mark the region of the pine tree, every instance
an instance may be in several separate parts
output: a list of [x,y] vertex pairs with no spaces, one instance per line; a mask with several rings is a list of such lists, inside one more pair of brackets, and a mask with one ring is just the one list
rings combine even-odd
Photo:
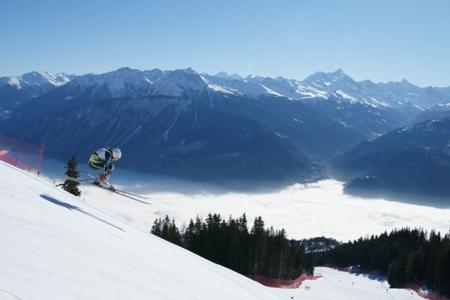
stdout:
[[80,183],[76,180],[79,176],[79,173],[77,169],[77,162],[75,156],[71,156],[73,157],[67,162],[65,175],[68,177],[62,185],[63,189],[72,194],[76,196],[80,196],[81,194],[80,189],[79,191],[78,187]]
[[253,227],[251,231],[252,246],[251,247],[252,263],[251,268],[252,274],[256,275],[259,274],[265,274],[267,261],[268,233],[264,228],[264,222],[260,216],[255,218]]
[[230,216],[228,220],[223,219],[219,214],[209,214],[205,221],[198,216],[194,219],[190,219],[189,224],[180,230],[176,227],[175,220],[168,217],[155,219],[150,233],[181,246],[209,260],[224,266],[247,276],[260,276],[283,279],[291,279],[296,278],[305,271],[312,275],[313,269],[313,263],[311,255],[305,253],[304,248],[299,241],[287,240],[285,229],[277,230],[264,228],[264,222],[261,217],[256,218],[252,230],[248,231],[246,214],[236,220]]
[[160,218],[157,219],[156,218],[151,229],[151,233],[157,236],[161,237],[162,235],[162,219]]

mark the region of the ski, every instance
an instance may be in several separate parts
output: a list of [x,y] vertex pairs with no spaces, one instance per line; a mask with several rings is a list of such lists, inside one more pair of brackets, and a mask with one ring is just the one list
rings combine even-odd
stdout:
[[[141,195],[126,191],[122,190],[119,190],[114,188],[115,190],[125,194],[127,194],[131,196],[137,197],[139,198],[148,200],[150,198]],[[88,176],[95,180],[95,179],[98,178],[93,175],[89,173],[87,173]]]
[[147,200],[150,198],[141,195],[126,191],[117,189],[114,189],[117,191],[122,193],[127,194],[131,196],[137,197],[143,199],[147,199]]
[[127,198],[138,202],[143,204],[150,205],[151,203],[138,199],[130,195],[129,195],[122,191],[114,189],[112,186],[104,186],[93,182],[92,184],[100,188],[104,189],[122,196]]
[[113,192],[124,197],[128,198],[143,204],[149,205],[152,203],[144,201],[136,198],[125,193],[121,191],[114,191],[110,190]]

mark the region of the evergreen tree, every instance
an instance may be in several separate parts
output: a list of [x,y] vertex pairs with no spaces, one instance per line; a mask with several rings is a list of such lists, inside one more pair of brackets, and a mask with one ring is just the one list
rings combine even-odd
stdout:
[[169,216],[155,220],[150,232],[171,242],[179,245],[207,259],[243,274],[251,277],[258,276],[283,279],[294,279],[304,272],[310,274],[314,271],[311,254],[306,254],[303,246],[297,241],[291,241],[287,239],[285,230],[276,231],[271,227],[268,231],[264,227],[264,222],[261,217],[256,218],[251,231],[248,231],[246,214],[239,218],[234,219],[230,216],[228,220],[223,219],[219,214],[209,214],[204,221],[197,216],[195,220],[191,219],[188,225],[183,227],[180,232],[176,226],[174,220],[170,220]]
[[406,261],[407,259],[405,254],[402,254],[394,260],[392,264],[390,265],[388,274],[387,278],[389,283],[391,287],[396,288],[400,288],[406,281],[406,266],[407,262]]
[[157,236],[162,237],[162,222],[161,218],[157,218],[159,219],[155,219],[154,223],[151,229],[151,233]]
[[163,219],[159,218],[155,220],[152,227],[150,232],[153,234],[166,240],[177,245],[182,245],[182,238],[180,233],[175,223],[174,219],[170,220],[169,216],[165,215],[167,216]]
[[417,229],[404,228],[395,230],[389,233],[384,233],[378,236],[373,236],[369,238],[361,238],[355,241],[340,245],[335,248],[324,255],[322,264],[332,264],[342,267],[359,265],[362,270],[367,271],[375,271],[387,274],[388,281],[392,287],[401,287],[410,282],[424,284],[429,288],[446,296],[450,296],[450,233],[443,236],[438,232],[432,231],[428,235],[423,230]]
[[268,244],[267,239],[268,233],[264,228],[264,222],[260,216],[255,218],[253,227],[251,231],[251,257],[252,261],[251,270],[254,275],[261,274],[265,274],[267,269],[266,270],[267,262],[266,258],[267,256],[267,250]]
[[77,180],[78,176],[79,178],[79,173],[77,169],[77,162],[75,156],[71,156],[73,157],[67,162],[65,175],[68,177],[64,182],[62,186],[64,190],[76,196],[80,196],[81,192],[78,188],[79,184],[80,184]]

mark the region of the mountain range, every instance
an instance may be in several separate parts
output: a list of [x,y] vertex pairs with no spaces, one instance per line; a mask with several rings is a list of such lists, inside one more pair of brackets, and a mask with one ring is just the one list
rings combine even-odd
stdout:
[[448,206],[450,195],[450,117],[438,120],[430,120],[392,131],[374,140],[361,143],[341,157],[335,163],[335,169],[339,170],[340,174],[347,177],[346,191],[350,193],[372,196],[394,197],[400,199],[405,194],[410,201],[421,202],[427,202],[431,204]]
[[142,71],[125,67],[114,71],[101,74],[69,75],[65,73],[51,74],[44,72],[30,72],[20,76],[0,77],[0,95],[2,100],[1,105],[5,110],[7,99],[17,104],[29,99],[42,95],[52,89],[69,83],[73,86],[96,89],[102,88],[112,97],[136,97],[153,95],[176,96],[181,96],[185,90],[219,92],[225,94],[257,97],[265,95],[286,98],[291,100],[324,99],[338,99],[353,103],[360,103],[370,105],[374,107],[394,107],[403,109],[412,106],[418,109],[428,109],[436,105],[450,101],[450,87],[429,87],[421,88],[409,82],[405,79],[399,82],[377,83],[369,80],[359,81],[354,80],[340,69],[330,73],[316,72],[302,81],[280,77],[273,78],[269,77],[253,76],[242,77],[236,74],[229,74],[222,72],[212,75],[197,72],[189,68],[170,71],[163,71],[159,69],[147,70]]
[[259,183],[281,183],[314,181],[329,176],[329,170],[344,164],[335,163],[360,143],[374,140],[389,132],[432,117],[445,115],[442,111],[450,101],[450,88],[429,87],[421,88],[406,81],[383,83],[354,80],[340,69],[332,73],[318,72],[301,81],[279,77],[241,76],[222,72],[210,75],[187,69],[168,71],[123,68],[102,74],[70,75],[32,72],[21,76],[0,78],[0,133],[32,143],[45,143],[47,156],[65,160],[74,153],[82,160],[86,159],[90,152],[105,145],[121,147],[124,154],[120,167],[194,179],[242,184],[252,181]]

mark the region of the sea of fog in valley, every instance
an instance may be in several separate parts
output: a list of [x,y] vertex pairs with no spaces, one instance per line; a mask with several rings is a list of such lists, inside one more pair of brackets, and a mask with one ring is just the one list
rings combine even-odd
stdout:
[[[196,216],[206,217],[210,213],[218,213],[225,217],[238,217],[245,213],[250,224],[256,216],[262,216],[267,226],[272,226],[276,229],[286,228],[288,236],[298,239],[320,236],[332,237],[340,241],[345,241],[401,227],[419,227],[428,230],[434,229],[444,233],[450,230],[450,209],[390,201],[379,198],[362,198],[348,195],[343,192],[344,183],[330,179],[308,184],[294,184],[278,190],[265,189],[255,192],[229,191],[225,188],[201,184],[173,178],[154,175],[146,175],[117,169],[111,180],[116,187],[143,194],[149,197],[151,205],[144,205],[88,184],[81,185],[81,189],[86,201],[145,230],[149,230],[155,218],[163,217],[167,215],[174,219],[180,227]],[[47,160],[44,173],[56,183],[61,182],[64,170],[62,163]],[[81,178],[89,178],[87,174],[96,174],[80,163]]]

